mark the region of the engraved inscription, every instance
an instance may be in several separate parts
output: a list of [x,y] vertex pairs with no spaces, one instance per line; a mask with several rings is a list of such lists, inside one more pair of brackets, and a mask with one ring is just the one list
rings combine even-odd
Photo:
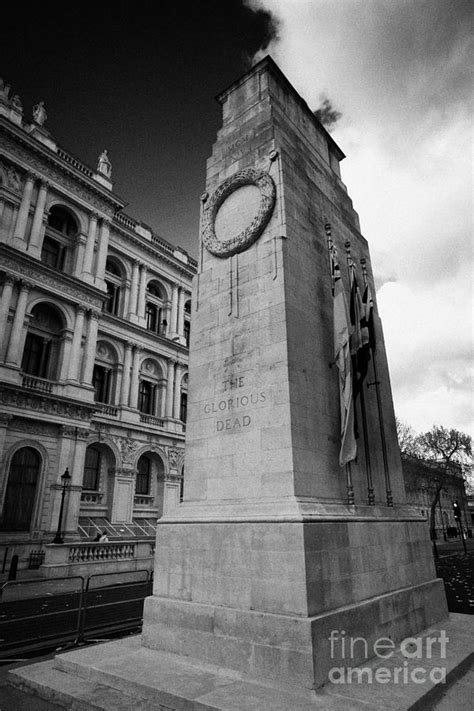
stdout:
[[[263,405],[267,400],[267,396],[264,390],[259,390],[255,389],[243,394],[238,394],[238,389],[246,387],[245,376],[239,376],[234,378],[229,378],[222,381],[222,387],[223,391],[227,396],[205,402],[203,409],[205,415],[217,415],[215,422],[215,431],[219,432],[230,431],[239,431],[250,426],[252,422],[252,415],[248,414],[248,410],[258,405]],[[246,411],[244,415],[242,410]]]

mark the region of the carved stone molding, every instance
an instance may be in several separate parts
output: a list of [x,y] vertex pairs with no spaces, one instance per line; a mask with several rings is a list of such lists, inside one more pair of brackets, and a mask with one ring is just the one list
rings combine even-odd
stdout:
[[76,288],[70,283],[62,283],[60,275],[55,276],[46,274],[40,268],[36,268],[28,265],[7,255],[1,254],[2,268],[6,268],[18,272],[22,275],[22,278],[26,277],[41,287],[51,288],[62,291],[76,301],[80,300],[86,302],[89,306],[93,305],[99,308],[101,303],[100,299],[84,292]]
[[[274,183],[270,175],[264,171],[248,168],[237,173],[222,182],[208,200],[203,210],[202,223],[202,241],[210,253],[221,258],[228,257],[244,251],[249,247],[261,236],[271,217],[275,203],[276,191]],[[249,225],[237,235],[227,240],[219,240],[216,235],[215,228],[215,222],[218,211],[228,197],[239,188],[254,185],[260,190],[260,205],[257,213]]]
[[59,184],[63,188],[82,198],[91,206],[106,213],[111,220],[116,209],[116,202],[114,208],[108,206],[113,202],[111,200],[101,199],[92,188],[88,189],[84,183],[83,179],[78,177],[73,177],[68,173],[67,169],[63,170],[56,168],[52,162],[50,163],[37,157],[31,149],[25,147],[17,141],[13,140],[4,132],[2,132],[2,139],[19,160],[23,162],[29,166],[32,177],[37,179],[39,173],[43,177]]
[[15,418],[12,427],[13,430],[23,432],[32,435],[48,436],[57,437],[59,429],[58,425],[37,421],[33,421],[23,420]]
[[120,451],[123,465],[132,465],[135,458],[136,452],[140,445],[137,441],[124,437],[115,437],[114,441]]
[[167,452],[169,464],[171,469],[177,469],[181,462],[184,456],[184,449],[178,448],[173,448],[169,447]]
[[44,413],[55,416],[66,417],[73,420],[90,421],[96,409],[95,407],[64,401],[41,394],[37,394],[30,392],[21,391],[5,385],[0,385],[0,404],[12,406],[33,412]]
[[0,413],[0,427],[8,427],[12,419],[13,419],[13,415],[10,414]]

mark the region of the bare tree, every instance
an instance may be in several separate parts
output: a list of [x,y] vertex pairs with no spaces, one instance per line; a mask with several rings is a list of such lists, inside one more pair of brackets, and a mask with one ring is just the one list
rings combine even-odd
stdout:
[[472,454],[472,442],[470,436],[455,429],[449,429],[435,425],[431,430],[420,435],[418,439],[424,453],[424,459],[434,459],[439,465],[433,472],[431,492],[432,496],[430,506],[430,536],[435,539],[435,511],[440,498],[441,491],[454,467],[468,463]]
[[423,447],[420,441],[420,436],[415,431],[412,426],[407,424],[396,418],[396,423],[397,435],[400,451],[402,457],[414,457],[422,460],[424,454]]

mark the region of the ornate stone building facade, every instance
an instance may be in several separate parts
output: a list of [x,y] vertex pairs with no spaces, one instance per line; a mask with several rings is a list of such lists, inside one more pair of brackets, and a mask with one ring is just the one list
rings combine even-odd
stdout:
[[111,164],[105,150],[94,171],[64,151],[45,128],[46,114],[43,104],[34,107],[32,121],[25,120],[18,96],[9,97],[9,88],[0,82],[0,486],[0,540],[4,549],[19,556],[21,568],[26,566],[31,550],[51,542],[59,522],[64,470],[72,476],[65,497],[62,528],[65,542],[92,537],[105,527],[111,539],[154,536],[154,525],[165,509],[179,501],[182,480],[187,388],[187,369],[191,281],[197,265],[185,252],[155,235],[148,227],[123,213],[124,201],[113,192]]
[[[459,536],[459,527],[454,517],[453,502],[458,503],[461,517],[460,524],[465,535],[472,535],[472,523],[468,510],[468,501],[462,467],[452,463],[450,473],[443,478],[443,483],[435,512],[435,535],[438,540],[446,539]],[[410,456],[402,455],[402,467],[408,502],[419,510],[420,514],[426,518],[428,527],[430,524],[430,511],[440,473],[440,463],[425,461]]]

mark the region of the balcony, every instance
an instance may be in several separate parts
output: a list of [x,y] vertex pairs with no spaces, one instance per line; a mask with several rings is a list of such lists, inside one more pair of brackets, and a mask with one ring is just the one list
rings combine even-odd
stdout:
[[119,412],[119,408],[112,405],[96,403],[98,408],[96,414],[109,416],[112,417],[118,417]]
[[81,492],[81,503],[96,504],[101,504],[104,495],[102,492],[86,491]]
[[27,375],[24,375],[22,381],[22,386],[27,389],[33,390],[37,392],[52,393],[55,382],[45,379]]
[[159,427],[164,427],[164,420],[161,418],[156,417],[151,415],[140,413],[140,422],[144,423],[145,424],[150,424]]
[[149,507],[153,505],[154,503],[154,497],[150,495],[138,494],[134,496],[134,506],[144,506]]

